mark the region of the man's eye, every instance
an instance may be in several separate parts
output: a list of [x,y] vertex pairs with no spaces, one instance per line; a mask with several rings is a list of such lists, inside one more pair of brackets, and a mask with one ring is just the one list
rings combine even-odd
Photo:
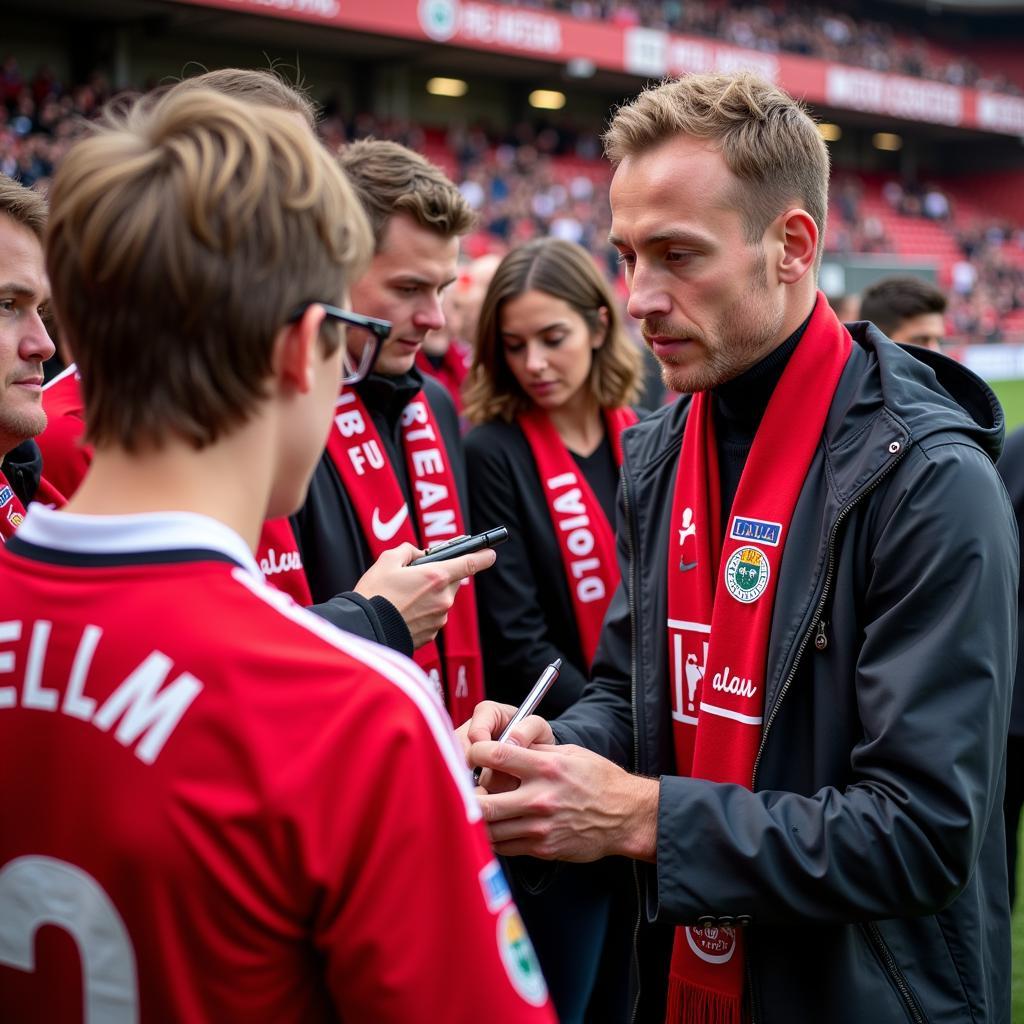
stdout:
[[631,253],[624,253],[620,252],[617,256],[617,261],[619,265],[628,266],[632,266],[635,261],[635,256]]

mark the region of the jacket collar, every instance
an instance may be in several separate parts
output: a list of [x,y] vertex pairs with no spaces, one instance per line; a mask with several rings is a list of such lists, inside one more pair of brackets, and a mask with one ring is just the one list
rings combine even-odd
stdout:
[[[971,440],[994,461],[1001,451],[1006,428],[1002,410],[993,392],[979,377],[949,357],[928,350],[894,344],[869,322],[847,324],[855,345],[841,377],[825,427],[825,447],[834,487],[841,501],[851,497],[909,444],[943,431]],[[646,475],[656,473],[665,460],[677,459],[690,398],[682,395],[677,401],[643,420],[624,435],[624,467],[641,489]]]
[[384,418],[391,427],[395,427],[403,410],[414,397],[423,389],[424,379],[420,370],[414,366],[410,371],[398,376],[389,376],[373,373],[355,386],[356,392],[371,412]]

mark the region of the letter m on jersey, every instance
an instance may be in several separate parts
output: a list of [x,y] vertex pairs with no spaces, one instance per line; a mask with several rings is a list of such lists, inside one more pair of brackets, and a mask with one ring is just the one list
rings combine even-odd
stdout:
[[182,717],[203,687],[199,680],[187,672],[181,674],[172,683],[161,689],[173,665],[171,659],[159,652],[154,651],[115,689],[93,717],[93,724],[106,732],[119,720],[114,736],[124,746],[128,747],[142,737],[135,751],[136,756],[145,763],[152,764]]

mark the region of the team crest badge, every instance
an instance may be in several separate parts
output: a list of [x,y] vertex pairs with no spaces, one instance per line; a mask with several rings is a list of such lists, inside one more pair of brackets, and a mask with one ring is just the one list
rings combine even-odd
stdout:
[[687,941],[691,949],[700,959],[712,964],[724,964],[732,958],[736,947],[736,934],[734,928],[721,926],[713,926],[704,928],[695,928],[689,927],[685,929]]
[[735,550],[725,563],[724,576],[726,587],[731,596],[742,603],[748,604],[754,602],[765,592],[770,576],[770,566],[766,555],[761,549],[753,546],[746,546]]
[[7,519],[14,529],[18,529],[22,524],[24,520],[24,516],[12,506],[7,512]]
[[497,935],[500,956],[513,987],[526,1002],[534,1006],[541,1006],[547,1001],[547,987],[538,961],[522,920],[515,905],[511,903],[498,916]]

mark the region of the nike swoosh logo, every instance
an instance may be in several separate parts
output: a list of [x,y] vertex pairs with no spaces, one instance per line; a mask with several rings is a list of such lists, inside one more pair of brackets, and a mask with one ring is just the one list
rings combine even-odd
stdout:
[[395,515],[386,520],[381,520],[379,507],[374,507],[371,524],[374,535],[379,540],[385,542],[392,540],[398,532],[408,515],[408,506],[404,503]]
[[681,561],[679,567],[680,571],[685,572],[689,571],[697,566],[697,561],[689,562],[685,562]]

